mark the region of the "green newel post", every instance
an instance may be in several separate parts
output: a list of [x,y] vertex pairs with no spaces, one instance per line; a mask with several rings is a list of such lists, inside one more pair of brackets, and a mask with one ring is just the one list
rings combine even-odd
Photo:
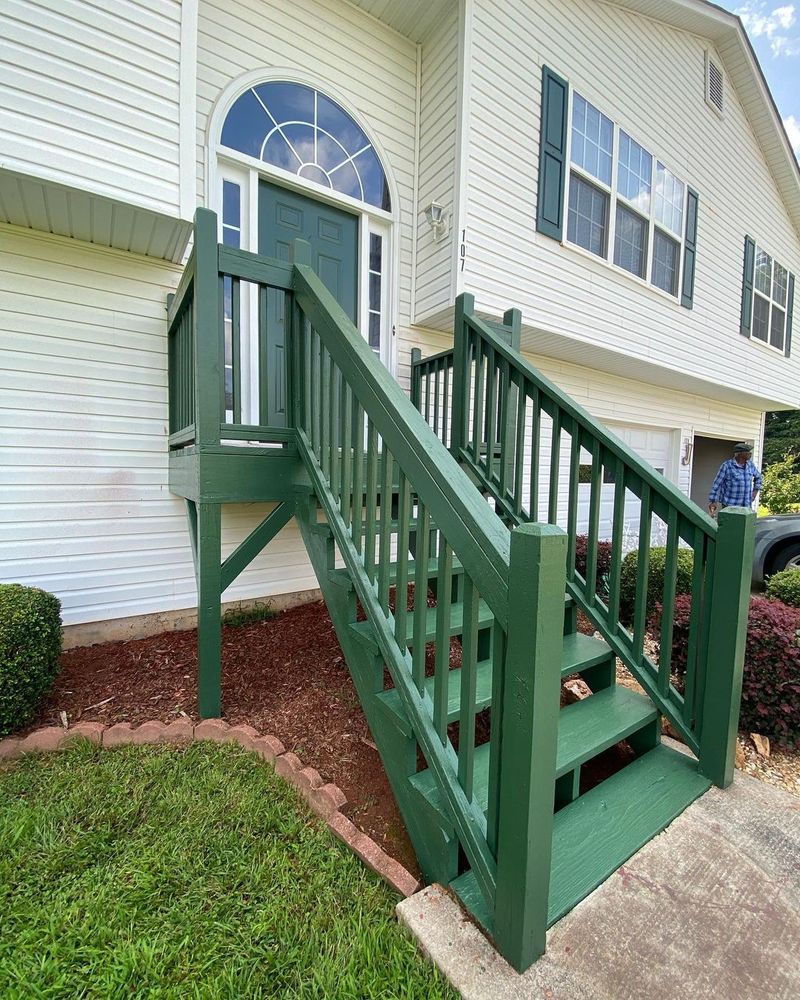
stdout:
[[453,366],[450,452],[458,461],[461,449],[465,446],[469,387],[469,344],[468,333],[465,322],[465,317],[474,311],[474,296],[468,293],[461,293],[455,300],[454,331],[454,359]]
[[700,771],[722,789],[731,784],[733,778],[747,628],[756,516],[752,509],[731,507],[720,511],[713,569],[713,586],[709,622],[709,638],[699,757]]
[[[217,217],[214,212],[198,208],[195,214],[194,239],[195,269],[193,322],[194,326],[195,431],[195,439],[198,447],[220,445],[220,426],[224,413],[224,389],[222,379],[222,306],[218,259],[217,232]],[[212,402],[216,397],[220,404],[215,407]]]
[[421,360],[421,350],[418,348],[412,348],[410,358],[410,397],[411,401],[417,410],[420,410],[421,396],[421,380],[419,370],[417,366]]
[[221,504],[201,500],[197,505],[197,542],[198,652],[198,710],[202,718],[217,717],[221,714]]
[[522,971],[545,952],[553,822],[557,730],[560,701],[560,669],[563,640],[562,631],[567,535],[556,526],[531,522],[514,529],[511,536],[509,580],[509,619],[502,699],[500,789],[498,814],[497,879],[494,936],[503,955],[517,969]]

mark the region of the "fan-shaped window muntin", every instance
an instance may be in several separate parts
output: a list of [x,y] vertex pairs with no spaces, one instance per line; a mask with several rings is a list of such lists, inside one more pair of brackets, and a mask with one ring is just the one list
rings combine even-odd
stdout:
[[386,211],[392,210],[385,173],[373,145],[356,121],[336,103],[316,89],[297,83],[274,81],[255,85],[240,95],[228,112],[222,129],[221,144],[324,187]]

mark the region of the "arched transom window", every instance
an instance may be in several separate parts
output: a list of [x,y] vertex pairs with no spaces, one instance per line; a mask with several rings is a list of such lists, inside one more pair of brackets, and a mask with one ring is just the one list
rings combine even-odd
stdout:
[[341,107],[316,89],[297,83],[278,81],[258,84],[245,91],[234,103],[226,116],[221,135],[221,144],[312,182],[386,211],[391,211],[389,190],[385,174],[375,150],[362,129]]

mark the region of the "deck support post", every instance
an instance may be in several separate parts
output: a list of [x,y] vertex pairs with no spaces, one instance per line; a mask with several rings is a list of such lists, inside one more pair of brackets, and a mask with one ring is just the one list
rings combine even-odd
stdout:
[[494,933],[500,951],[517,970],[524,970],[545,952],[552,841],[558,716],[560,707],[560,669],[563,641],[562,626],[565,585],[567,537],[563,530],[553,525],[530,523],[515,528],[511,535],[509,582],[509,621],[502,691],[500,783],[497,822],[497,880]]
[[196,506],[197,514],[197,561],[198,637],[198,709],[201,718],[220,717],[221,711],[221,504],[201,500]]
[[699,770],[719,787],[724,788],[731,784],[733,778],[747,628],[756,516],[750,508],[730,507],[720,511],[713,567],[713,587],[709,620],[708,653],[702,711],[702,729],[700,735]]

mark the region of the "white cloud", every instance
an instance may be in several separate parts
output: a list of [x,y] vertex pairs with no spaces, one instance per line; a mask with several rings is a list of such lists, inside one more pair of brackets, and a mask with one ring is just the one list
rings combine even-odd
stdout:
[[800,159],[800,121],[794,115],[790,115],[783,119],[783,124],[787,133],[790,143],[796,156]]
[[794,33],[794,38],[787,34],[797,23],[796,8],[792,3],[768,9],[765,0],[752,0],[736,10],[749,34],[755,38],[763,37],[768,40],[774,57],[788,57],[800,55],[800,36]]

